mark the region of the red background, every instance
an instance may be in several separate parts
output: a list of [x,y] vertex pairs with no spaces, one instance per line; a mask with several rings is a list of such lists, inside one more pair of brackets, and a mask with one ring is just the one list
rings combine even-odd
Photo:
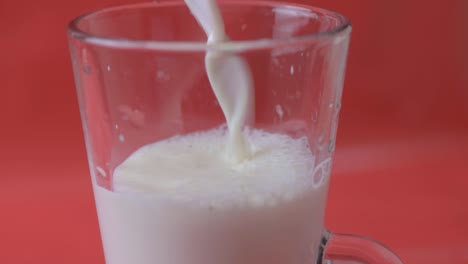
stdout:
[[[338,11],[351,18],[354,26],[334,170],[327,213],[327,225],[334,231],[359,233],[383,241],[397,252],[406,263],[426,264],[445,263],[460,264],[468,261],[468,0],[434,0],[428,1],[406,0],[356,0],[350,1],[296,0]],[[8,264],[27,263],[104,263],[92,194],[65,32],[66,23],[78,14],[106,6],[132,2],[127,0],[36,1],[26,0],[1,0],[0,5],[0,172],[0,263]]]

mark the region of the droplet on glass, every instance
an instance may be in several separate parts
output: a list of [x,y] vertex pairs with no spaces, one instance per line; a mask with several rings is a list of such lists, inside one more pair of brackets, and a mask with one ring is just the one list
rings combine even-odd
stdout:
[[318,148],[319,151],[322,151],[324,148],[323,144],[319,144],[317,148]]
[[330,153],[334,152],[335,146],[335,142],[334,140],[330,140],[329,144],[328,145],[328,150]]
[[293,75],[294,75],[295,70],[294,65],[291,65],[290,70],[290,74]]
[[105,177],[103,178],[107,177],[107,173],[106,172],[102,167],[98,166],[96,166],[96,170],[100,176]]
[[312,114],[311,121],[313,123],[317,122],[318,118],[318,113],[317,112],[313,112]]
[[109,65],[107,65],[107,71],[111,72],[109,71],[111,71],[111,66]]
[[145,114],[141,111],[137,109],[133,109],[130,107],[126,105],[121,105],[120,107],[119,105],[119,110],[121,117],[122,120],[130,122],[133,126],[138,127],[143,127],[145,123]]
[[273,64],[277,65],[275,66],[280,66],[280,62],[278,58],[274,57],[272,59]]
[[325,135],[321,134],[318,139],[318,140],[319,143],[323,143],[324,137],[324,136]]
[[89,64],[88,53],[88,51],[84,48],[82,49],[81,50],[81,56],[82,66],[84,73],[88,75],[91,74],[91,68]]
[[123,143],[125,140],[125,136],[123,134],[119,134],[119,141]]
[[170,78],[169,74],[168,74],[165,72],[161,70],[158,70],[156,74],[158,79],[165,80],[170,80]]
[[328,176],[330,171],[331,160],[332,159],[328,158],[327,159],[321,162],[314,168],[313,177],[313,185],[316,187],[320,186]]
[[241,29],[243,31],[245,31],[247,27],[247,24],[242,24]]
[[83,64],[83,69],[84,73],[88,75],[91,74],[91,67],[87,64]]
[[277,114],[281,121],[283,119],[284,113],[282,108],[281,105],[277,105],[275,106],[276,112]]

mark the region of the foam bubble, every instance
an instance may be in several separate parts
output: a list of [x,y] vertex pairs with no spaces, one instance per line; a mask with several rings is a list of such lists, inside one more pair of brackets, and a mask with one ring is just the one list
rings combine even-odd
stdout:
[[237,164],[233,165],[224,159],[222,154],[226,146],[228,131],[224,127],[206,131],[198,132],[182,136],[176,136],[169,139],[144,146],[135,152],[114,171],[114,190],[118,192],[148,192],[156,196],[200,205],[205,204],[209,205],[216,201],[216,208],[228,206],[248,206],[257,207],[268,206],[272,207],[281,202],[289,200],[313,185],[314,158],[311,152],[306,138],[295,139],[286,135],[274,134],[254,129],[244,131],[245,136],[252,149],[252,158]]

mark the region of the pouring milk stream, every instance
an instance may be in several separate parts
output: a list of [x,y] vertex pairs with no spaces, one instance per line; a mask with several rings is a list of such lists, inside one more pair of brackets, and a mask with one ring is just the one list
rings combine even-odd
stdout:
[[[217,98],[224,113],[229,130],[229,139],[226,152],[227,159],[234,163],[237,163],[250,157],[251,151],[242,133],[242,129],[246,123],[252,123],[254,118],[254,96],[252,76],[248,64],[240,57],[234,54],[228,54],[217,51],[208,51],[205,58],[206,70],[213,90]],[[204,30],[208,38],[208,44],[222,43],[230,41],[225,32],[224,23],[215,0],[184,0],[192,13]]]
[[[323,214],[326,195],[326,184],[314,185],[311,178],[316,164],[306,138],[296,138],[255,129],[242,129],[254,119],[254,96],[252,76],[248,65],[239,55],[208,49],[205,59],[206,69],[211,85],[224,113],[228,127],[227,131],[223,127],[174,137],[144,146],[133,153],[114,170],[113,192],[94,184],[96,202],[107,264],[286,264],[309,264],[316,260],[322,231]],[[220,43],[230,41],[224,30],[224,24],[215,0],[184,0],[208,37],[208,44]],[[222,152],[226,153],[225,157],[219,157]]]

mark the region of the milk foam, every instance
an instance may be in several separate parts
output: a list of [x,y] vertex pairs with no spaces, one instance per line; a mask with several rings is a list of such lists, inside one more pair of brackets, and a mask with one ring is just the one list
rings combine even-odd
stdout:
[[305,138],[294,139],[286,135],[274,134],[259,130],[244,130],[244,135],[252,150],[252,158],[232,166],[220,154],[225,149],[228,136],[228,132],[225,127],[215,129],[172,138],[144,146],[135,152],[114,171],[114,192],[149,192],[157,196],[200,205],[222,207],[250,205],[254,206],[271,205],[281,201],[291,199],[306,189],[311,187],[309,183],[314,166],[314,160]]

